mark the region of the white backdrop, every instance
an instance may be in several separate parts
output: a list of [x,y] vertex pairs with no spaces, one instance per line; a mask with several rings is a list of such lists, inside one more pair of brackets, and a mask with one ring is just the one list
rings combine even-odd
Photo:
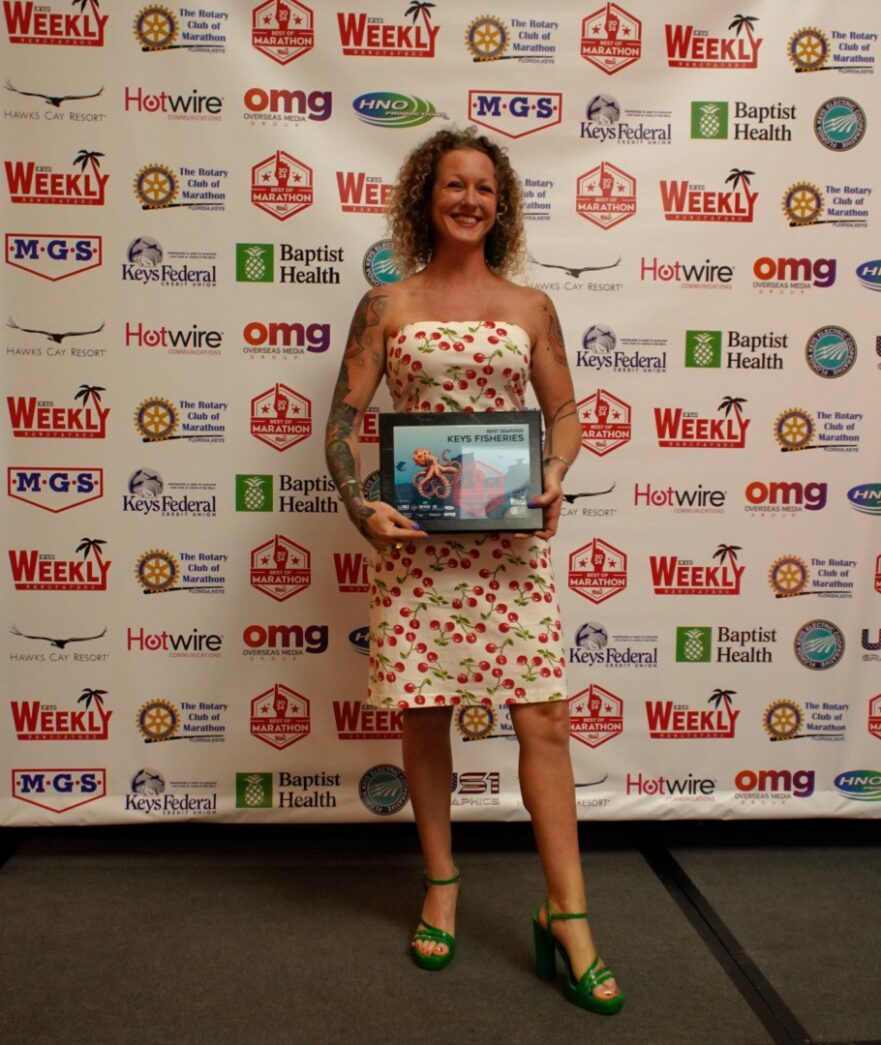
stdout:
[[[9,825],[204,819],[333,821],[410,816],[394,712],[366,710],[365,545],[347,521],[323,464],[323,422],[352,310],[369,283],[393,280],[381,209],[404,153],[438,126],[477,124],[505,144],[524,183],[530,258],[525,278],[553,295],[566,335],[585,438],[553,549],[569,654],[573,754],[580,816],[597,818],[877,816],[881,794],[881,464],[878,399],[881,336],[877,125],[881,13],[873,0],[791,5],[758,0],[742,12],[703,0],[598,5],[502,3],[484,15],[465,2],[333,4],[284,0],[195,5],[3,0],[4,244],[6,490],[0,816]],[[521,819],[515,745],[506,711],[456,714],[453,802],[461,819]],[[362,433],[366,476],[376,467],[375,417]]]

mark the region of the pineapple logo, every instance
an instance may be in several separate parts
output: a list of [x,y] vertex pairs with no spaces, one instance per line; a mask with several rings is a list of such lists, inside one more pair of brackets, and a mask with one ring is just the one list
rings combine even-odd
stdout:
[[242,475],[236,474],[236,511],[257,512],[273,512],[273,476],[268,474]]
[[261,283],[272,283],[274,279],[274,245],[270,243],[254,244],[237,243],[236,248],[236,280],[240,282]]
[[676,661],[687,663],[706,663],[711,661],[712,649],[712,628],[702,626],[676,627]]
[[252,773],[236,773],[236,808],[272,808],[272,773],[254,772]]
[[728,103],[720,101],[693,101],[691,105],[691,138],[705,140],[720,140],[728,138]]
[[705,331],[687,330],[686,337],[685,364],[687,368],[719,368],[721,364],[722,346],[722,336],[721,331]]

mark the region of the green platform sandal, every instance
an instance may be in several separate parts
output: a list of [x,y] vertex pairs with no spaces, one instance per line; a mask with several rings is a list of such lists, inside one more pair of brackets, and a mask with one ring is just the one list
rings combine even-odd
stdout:
[[579,980],[575,981],[568,955],[564,947],[553,935],[551,926],[554,920],[587,919],[587,913],[552,913],[549,900],[545,901],[547,927],[541,925],[537,910],[532,913],[535,951],[536,971],[540,978],[552,981],[556,974],[556,951],[560,952],[567,970],[566,994],[569,1001],[581,1007],[600,1014],[613,1014],[620,1010],[625,999],[622,993],[608,999],[599,998],[593,994],[594,989],[615,976],[608,968],[600,967],[600,959],[598,955]]
[[[418,941],[427,941],[444,944],[448,948],[447,953],[439,955],[434,954],[428,955],[411,946],[411,953],[415,962],[420,968],[431,971],[438,971],[449,965],[453,958],[456,946],[455,938],[450,934],[429,924],[420,918],[418,927],[411,939],[411,943]],[[455,884],[460,881],[461,873],[457,873],[454,877],[442,880],[434,879],[423,873],[423,882],[426,892],[429,885],[441,886]]]

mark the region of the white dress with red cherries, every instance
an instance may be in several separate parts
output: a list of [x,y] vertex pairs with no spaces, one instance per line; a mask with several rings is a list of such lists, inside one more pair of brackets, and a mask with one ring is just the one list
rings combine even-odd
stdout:
[[[535,537],[517,538],[497,533],[467,534],[446,533],[404,543],[400,551],[390,548],[374,554],[370,594],[370,651],[368,704],[404,708],[458,705],[495,705],[552,701],[566,698],[560,617],[547,540]],[[405,325],[386,342],[386,376],[396,412],[522,410],[530,366],[530,338],[522,327],[501,321],[421,321]]]

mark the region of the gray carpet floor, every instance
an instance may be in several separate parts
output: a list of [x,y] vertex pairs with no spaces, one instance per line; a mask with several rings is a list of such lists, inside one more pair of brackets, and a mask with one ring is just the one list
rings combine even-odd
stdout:
[[542,898],[542,878],[524,825],[458,825],[458,858],[463,874],[456,959],[441,975],[422,972],[408,960],[405,943],[419,912],[421,868],[412,829],[405,825],[261,828],[226,825],[1,832],[8,857],[0,870],[0,1036],[5,1045],[251,1045],[347,1043],[512,1043],[601,1042],[605,1045],[761,1045],[881,1041],[879,974],[881,848],[877,823],[608,825],[584,828],[583,847],[595,936],[627,995],[624,1011],[611,1018],[586,1013],[565,1002],[561,985],[540,982],[533,972],[529,910]]

